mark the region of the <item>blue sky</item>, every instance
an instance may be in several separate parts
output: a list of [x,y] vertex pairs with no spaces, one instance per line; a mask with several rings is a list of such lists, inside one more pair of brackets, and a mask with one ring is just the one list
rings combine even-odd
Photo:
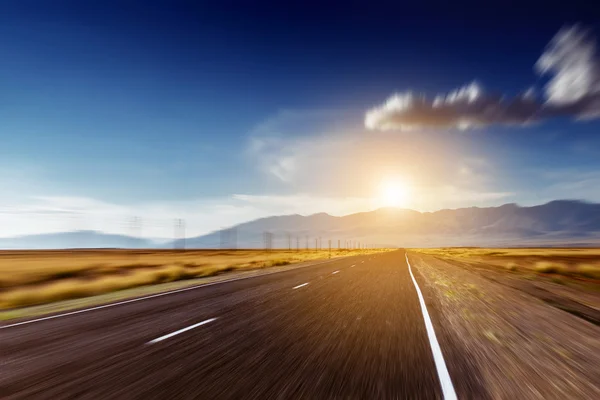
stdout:
[[515,96],[533,86],[542,100],[550,77],[538,74],[533,67],[560,28],[580,22],[597,34],[600,30],[585,18],[597,12],[593,7],[552,11],[523,6],[518,18],[510,9],[491,12],[483,6],[432,6],[356,3],[292,6],[222,2],[208,7],[197,2],[121,2],[27,1],[4,2],[0,16],[0,89],[0,236],[77,229],[93,229],[128,234],[128,220],[135,215],[143,217],[147,237],[169,237],[173,218],[186,218],[191,234],[198,234],[266,215],[325,211],[337,215],[377,208],[377,188],[381,179],[399,179],[411,189],[404,206],[427,211],[445,208],[497,205],[509,202],[536,204],[560,197],[600,201],[600,123],[594,119],[575,121],[576,115],[547,118],[525,126],[493,122],[465,130],[447,126],[406,131],[370,129],[364,125],[367,111],[382,105],[391,95],[409,90],[432,98],[477,81],[487,92]]

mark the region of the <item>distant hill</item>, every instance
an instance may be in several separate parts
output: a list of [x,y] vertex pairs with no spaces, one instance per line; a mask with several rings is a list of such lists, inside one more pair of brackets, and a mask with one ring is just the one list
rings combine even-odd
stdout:
[[[186,239],[186,248],[217,248],[221,247],[260,248],[264,247],[264,235],[266,231],[273,235],[273,247],[280,248],[295,247],[305,248],[308,240],[308,247],[315,248],[315,238],[321,237],[324,249],[332,240],[332,247],[337,247],[337,243],[351,240],[378,246],[419,247],[464,246],[555,246],[562,245],[579,246],[600,245],[600,204],[571,200],[559,200],[532,207],[521,207],[515,204],[508,204],[497,207],[480,208],[476,207],[422,213],[413,210],[389,208],[337,217],[322,213],[307,216],[295,215],[275,216],[259,219],[238,225],[227,231],[218,231],[205,235]],[[95,248],[170,248],[183,245],[181,241],[171,242],[149,240],[120,235],[111,235],[93,231],[70,232],[24,236],[0,240],[0,249]]]
[[[308,236],[308,246],[315,248],[315,238],[320,237],[325,248],[331,238],[333,247],[337,247],[337,241],[353,240],[374,245],[415,247],[428,246],[490,246],[565,245],[600,245],[600,204],[571,200],[560,200],[541,205],[530,207],[521,207],[515,204],[508,204],[497,207],[480,208],[476,207],[422,213],[413,210],[389,208],[337,217],[322,213],[307,216],[293,215],[267,217],[235,226],[238,247],[249,248],[259,248],[264,246],[264,232],[273,233],[273,247],[287,248],[289,234],[291,247],[295,249],[298,237],[300,247],[304,248]],[[233,244],[233,237],[224,232],[214,232],[207,235],[186,239],[187,247],[206,248],[219,247],[222,241],[227,244]]]
[[153,241],[122,235],[107,234],[95,231],[73,231],[68,232],[21,236],[10,238],[0,238],[0,249],[57,249],[80,248],[145,248],[156,247]]

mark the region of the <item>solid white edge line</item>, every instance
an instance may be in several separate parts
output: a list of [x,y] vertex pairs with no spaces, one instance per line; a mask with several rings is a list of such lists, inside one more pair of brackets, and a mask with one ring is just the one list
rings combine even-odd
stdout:
[[187,327],[171,333],[152,340],[146,343],[147,344],[153,344],[169,338],[179,334],[195,328],[206,324],[214,321],[218,318],[212,318]]
[[296,286],[291,289],[297,289],[308,285],[310,283],[306,282],[308,283],[304,283]]
[[[121,305],[163,296],[210,286],[232,282],[260,277],[283,272],[303,267],[298,267],[281,271],[274,271],[258,275],[236,278],[215,282],[205,283],[180,289],[173,290],[142,297],[102,305],[84,309],[51,316],[34,319],[2,326],[0,326],[0,330],[41,321],[59,318],[82,313]],[[341,260],[342,259],[332,259],[304,266],[309,267]]]
[[336,274],[340,272],[339,270],[332,272],[332,274]]
[[406,252],[405,256],[409,271],[418,296],[424,320],[429,341],[442,390],[444,399],[449,400],[456,400],[457,398],[453,385],[446,366],[445,361],[434,330],[422,293],[414,276]]

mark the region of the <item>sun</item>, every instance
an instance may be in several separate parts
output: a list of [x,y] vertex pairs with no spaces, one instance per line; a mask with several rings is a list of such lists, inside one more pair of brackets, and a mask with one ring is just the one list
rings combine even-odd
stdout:
[[403,182],[399,180],[386,180],[381,183],[380,188],[380,202],[382,206],[387,207],[398,207],[405,206],[408,200],[409,194],[409,189],[407,185]]

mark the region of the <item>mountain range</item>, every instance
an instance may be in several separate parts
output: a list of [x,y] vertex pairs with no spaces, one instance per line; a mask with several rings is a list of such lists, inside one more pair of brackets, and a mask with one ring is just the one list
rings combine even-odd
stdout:
[[[265,233],[270,233],[272,247],[277,248],[315,247],[315,239],[321,238],[321,247],[326,248],[330,239],[333,247],[350,242],[377,246],[410,247],[471,246],[557,246],[561,245],[580,246],[600,245],[600,204],[571,200],[557,200],[539,206],[523,207],[513,204],[483,208],[476,207],[430,212],[420,212],[406,209],[386,208],[338,217],[323,213],[306,216],[296,215],[274,216],[243,223],[224,231],[218,231],[185,240],[185,248],[217,248],[221,247],[260,248],[265,246]],[[46,249],[51,248],[161,248],[184,247],[183,241],[160,242],[121,235],[111,235],[93,231],[76,231],[60,233],[34,235],[0,239],[0,248]]]

